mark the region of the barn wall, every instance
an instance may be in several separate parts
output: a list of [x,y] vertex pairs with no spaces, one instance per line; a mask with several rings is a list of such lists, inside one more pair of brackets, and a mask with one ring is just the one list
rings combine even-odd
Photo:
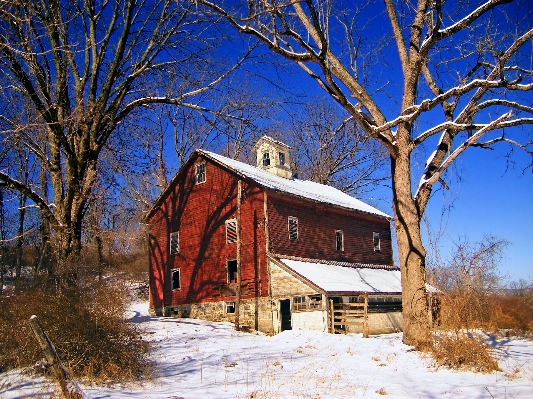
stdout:
[[[173,184],[149,219],[150,259],[150,307],[153,311],[167,307],[200,302],[208,302],[235,299],[235,285],[228,285],[227,276],[227,260],[237,258],[237,243],[226,244],[226,220],[236,218],[237,204],[237,178],[231,173],[208,160],[199,157],[189,162]],[[255,186],[243,183],[244,200],[241,209],[242,249],[241,276],[243,287],[243,298],[251,298],[268,295],[268,275],[265,252],[264,207],[262,190]],[[195,165],[199,162],[206,162],[206,183],[195,184],[194,177]],[[169,255],[169,233],[179,231],[179,254]],[[171,290],[171,270],[180,268],[181,288],[177,290]]]
[[[268,209],[270,249],[273,253],[310,258],[371,264],[393,265],[390,226],[388,220],[381,218],[315,203],[268,192]],[[288,234],[288,216],[294,216],[298,218],[298,239],[290,240]],[[335,230],[342,230],[344,234],[344,251],[336,251]],[[380,251],[374,251],[373,242],[373,231],[380,234],[381,247]]]

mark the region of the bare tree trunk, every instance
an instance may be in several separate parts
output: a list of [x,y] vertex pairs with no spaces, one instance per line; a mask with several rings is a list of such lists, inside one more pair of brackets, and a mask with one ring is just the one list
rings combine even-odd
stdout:
[[391,160],[393,179],[393,185],[395,217],[395,226],[399,251],[402,282],[403,329],[403,342],[408,345],[416,346],[420,349],[427,347],[431,341],[430,331],[427,316],[427,308],[425,282],[425,257],[426,253],[422,243],[420,227],[421,216],[411,196],[411,182],[409,173],[408,162],[409,155],[403,155]]

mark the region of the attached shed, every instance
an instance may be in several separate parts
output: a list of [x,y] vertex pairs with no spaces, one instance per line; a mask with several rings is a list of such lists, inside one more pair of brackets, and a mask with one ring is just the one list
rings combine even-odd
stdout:
[[277,332],[290,328],[295,329],[318,330],[326,332],[362,332],[366,321],[369,334],[377,334],[401,331],[402,319],[401,282],[399,269],[391,266],[362,264],[314,259],[308,259],[278,255],[269,255],[269,264],[272,286],[272,299],[277,302],[277,316],[274,324]]

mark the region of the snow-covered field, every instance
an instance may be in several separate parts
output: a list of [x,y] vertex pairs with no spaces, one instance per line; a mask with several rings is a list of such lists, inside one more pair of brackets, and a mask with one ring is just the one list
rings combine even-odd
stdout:
[[[379,398],[533,398],[533,342],[519,339],[504,339],[493,342],[502,372],[483,374],[436,369],[431,360],[403,345],[399,334],[376,336],[366,339],[359,335],[334,335],[308,331],[286,331],[276,336],[270,337],[260,334],[235,332],[230,323],[212,323],[191,319],[153,318],[147,315],[147,303],[132,306],[132,322],[139,323],[146,338],[154,343],[153,359],[157,362],[153,379],[137,385],[98,387],[82,386],[86,398],[102,399],[107,398],[203,399],[242,398]],[[0,374],[0,398],[49,398],[54,388],[47,381],[11,372],[7,374]]]

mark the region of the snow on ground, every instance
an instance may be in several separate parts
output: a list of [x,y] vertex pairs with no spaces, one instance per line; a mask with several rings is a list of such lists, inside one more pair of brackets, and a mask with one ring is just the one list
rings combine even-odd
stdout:
[[[272,337],[256,333],[235,332],[231,323],[213,323],[192,319],[154,318],[147,315],[147,303],[132,306],[131,320],[141,326],[144,337],[154,343],[153,359],[157,362],[152,379],[144,383],[124,386],[111,385],[107,387],[82,386],[86,398],[101,399],[110,398],[183,399],[264,398],[382,398],[533,398],[533,342],[519,339],[506,339],[493,342],[502,371],[489,374],[453,371],[442,368],[436,370],[431,360],[403,345],[400,334],[382,335],[364,339],[361,334],[335,335],[309,331],[287,331]],[[0,374],[0,398],[26,398],[49,397],[53,388],[41,378],[30,378],[19,373]]]

